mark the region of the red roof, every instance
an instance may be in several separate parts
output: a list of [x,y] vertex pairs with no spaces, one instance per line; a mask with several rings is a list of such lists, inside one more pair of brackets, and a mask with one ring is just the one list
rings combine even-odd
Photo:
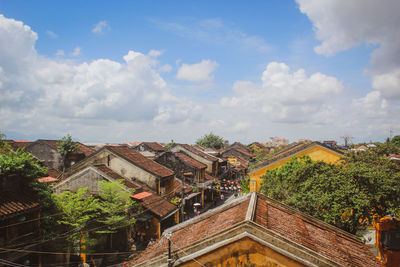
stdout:
[[152,193],[148,192],[142,192],[137,194],[131,195],[132,198],[140,200],[144,198],[152,195]]
[[195,168],[200,169],[204,169],[208,166],[198,161],[183,153],[178,153],[180,152],[176,153],[175,154],[175,155],[187,164]]
[[[187,246],[199,240],[204,239],[225,229],[228,228],[245,219],[247,208],[249,201],[247,201],[239,203],[220,212],[211,214],[207,218],[201,219],[198,217],[179,225],[179,223],[172,232],[171,241],[174,245],[174,251]],[[132,261],[130,267],[164,253],[168,250],[168,244],[166,239],[160,239],[155,246],[152,246],[143,251],[137,258]],[[178,227],[183,224],[185,226]]]
[[41,183],[49,183],[56,182],[59,180],[57,179],[49,176],[47,177],[43,177],[38,179],[38,182]]
[[[295,254],[297,258],[306,257],[313,257],[313,259],[328,259],[333,265],[344,266],[381,266],[376,258],[368,248],[359,238],[283,204],[259,194],[252,193],[216,208],[192,219],[165,230],[171,233],[171,241],[173,245],[173,253],[184,250],[190,258],[200,257],[200,251],[194,248],[204,249],[204,247],[211,249],[209,243],[217,240],[221,243],[230,239],[235,235],[251,233],[253,227],[258,230],[254,233],[260,233],[264,227],[265,238],[261,235],[255,236],[267,242],[274,242],[272,238],[280,239],[278,243],[271,243],[279,248],[279,243],[295,244],[302,251],[300,255]],[[142,263],[150,264],[149,260],[156,262],[158,257],[164,262],[165,253],[168,249],[168,242],[164,234],[153,246],[149,247],[130,262],[129,267]]]
[[161,151],[166,151],[167,149],[158,143],[156,142],[141,142],[146,145],[151,149],[154,151],[163,152]]
[[130,196],[133,198],[139,200],[144,207],[145,208],[149,210],[153,213],[161,218],[162,218],[169,214],[177,209],[177,207],[173,204],[166,200],[160,196],[157,195],[150,192],[143,192],[133,195]]
[[174,175],[174,172],[159,164],[147,158],[141,154],[126,146],[106,146],[106,148],[118,154],[135,165],[157,176],[162,177],[166,177]]
[[25,213],[30,211],[36,208],[39,208],[39,203],[34,201],[33,201],[25,196],[10,193],[2,192],[0,195],[0,218],[16,215]]

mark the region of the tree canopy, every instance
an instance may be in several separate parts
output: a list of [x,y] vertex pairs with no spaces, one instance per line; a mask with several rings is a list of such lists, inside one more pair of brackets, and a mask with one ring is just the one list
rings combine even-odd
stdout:
[[319,161],[313,161],[308,157],[294,158],[280,168],[266,171],[261,188],[261,192],[311,215],[352,233],[356,231],[363,220],[371,220],[374,215],[382,216],[386,213],[393,211],[399,207],[400,179],[398,167],[383,156],[373,151],[365,153],[352,154],[339,165],[334,165]]
[[79,149],[79,143],[73,141],[71,136],[68,134],[65,136],[60,140],[59,140],[57,148],[58,152],[62,155],[63,159],[63,171],[64,173],[66,163],[66,159],[67,159],[69,155],[73,153]]
[[221,137],[216,135],[211,132],[212,133],[207,134],[200,138],[196,141],[196,144],[200,146],[209,148],[220,149],[224,147],[224,139]]

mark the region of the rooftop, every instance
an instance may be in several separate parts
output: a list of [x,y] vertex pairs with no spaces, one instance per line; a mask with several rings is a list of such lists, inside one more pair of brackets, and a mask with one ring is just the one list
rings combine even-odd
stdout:
[[260,243],[273,247],[276,251],[281,252],[286,256],[306,265],[315,266],[380,266],[378,261],[365,244],[358,238],[333,226],[307,215],[295,209],[257,193],[250,193],[231,202],[223,205],[194,218],[165,230],[163,235],[156,243],[149,247],[132,261],[129,266],[146,266],[159,265],[166,262],[166,255],[168,244],[165,233],[172,233],[171,241],[174,255],[178,255],[177,264],[182,263],[198,257],[230,242],[234,239],[240,237],[249,237]]
[[108,150],[112,151],[121,156],[135,165],[157,176],[162,177],[166,177],[171,176],[175,173],[163,166],[147,158],[141,154],[126,146],[106,146],[105,148],[110,149]]

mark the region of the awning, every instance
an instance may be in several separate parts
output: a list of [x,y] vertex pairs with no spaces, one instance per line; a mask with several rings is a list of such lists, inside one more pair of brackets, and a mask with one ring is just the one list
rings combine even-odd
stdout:
[[200,192],[195,192],[197,193],[192,193],[185,197],[185,200],[188,200],[202,193]]

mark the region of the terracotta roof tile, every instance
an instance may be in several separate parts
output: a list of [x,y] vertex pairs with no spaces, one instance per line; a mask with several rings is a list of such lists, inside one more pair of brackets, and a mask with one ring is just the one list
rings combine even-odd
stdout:
[[50,176],[47,177],[43,177],[38,179],[38,182],[41,183],[51,183],[56,182],[59,180]]
[[39,203],[32,200],[25,196],[10,193],[2,192],[0,195],[0,218],[9,217],[7,216],[12,216],[24,213],[36,208],[39,208]]
[[188,150],[202,157],[211,161],[218,161],[218,158],[203,152],[203,151],[200,150],[193,147],[193,146],[186,144],[177,144]]
[[204,169],[208,166],[198,161],[183,153],[177,152],[179,153],[175,153],[176,156],[189,165],[195,168],[200,169]]
[[97,168],[99,170],[110,177],[115,180],[122,180],[124,185],[129,188],[134,188],[132,189],[138,190],[142,188],[141,186],[120,175],[104,165],[94,165],[93,167]]
[[[172,250],[177,251],[184,248],[188,251],[207,238],[211,238],[226,230],[233,229],[241,223],[247,223],[246,218],[248,211],[254,210],[254,215],[251,215],[250,220],[276,234],[284,242],[292,242],[306,247],[315,252],[314,257],[322,256],[341,266],[381,266],[376,258],[368,248],[358,238],[339,229],[314,218],[283,204],[259,194],[252,193],[251,195],[244,196],[234,202],[226,204],[197,217],[168,229],[171,234],[171,242],[174,246]],[[164,236],[153,245],[149,247],[128,264],[133,266],[165,254],[168,248],[168,244],[167,240]],[[256,197],[255,202],[250,201],[250,197]],[[193,255],[197,251],[193,251],[189,254]],[[251,206],[252,202],[256,206]]]
[[157,176],[162,177],[166,177],[170,176],[174,174],[174,172],[159,164],[145,157],[139,153],[130,148],[126,146],[107,146],[106,148],[118,154],[135,165]]
[[166,151],[167,149],[158,143],[156,142],[141,142],[151,148],[152,150],[160,152]]
[[144,207],[145,208],[149,210],[156,215],[162,218],[169,214],[178,208],[173,204],[161,197],[151,192],[143,192],[136,195],[138,197],[134,197],[135,195],[133,195],[133,197],[139,200]]
[[[219,213],[212,214],[203,219],[198,217],[186,222],[185,226],[176,228],[172,232],[171,242],[174,244],[174,251],[187,246],[199,240],[201,240],[220,232],[228,228],[245,219],[249,199],[248,201],[241,202],[232,207],[226,209]],[[165,239],[161,239],[156,246],[152,246],[143,251],[136,260],[132,260],[133,265],[145,261],[162,254],[168,249],[168,245]]]
[[379,266],[375,258],[366,246],[359,240],[351,235],[346,233],[335,227],[328,227],[322,222],[315,219],[311,220],[303,214],[282,204],[278,204],[273,201],[269,201],[268,199],[262,196],[257,198],[257,203],[254,220],[257,223],[281,235],[290,240],[307,247],[335,262],[343,266]]

